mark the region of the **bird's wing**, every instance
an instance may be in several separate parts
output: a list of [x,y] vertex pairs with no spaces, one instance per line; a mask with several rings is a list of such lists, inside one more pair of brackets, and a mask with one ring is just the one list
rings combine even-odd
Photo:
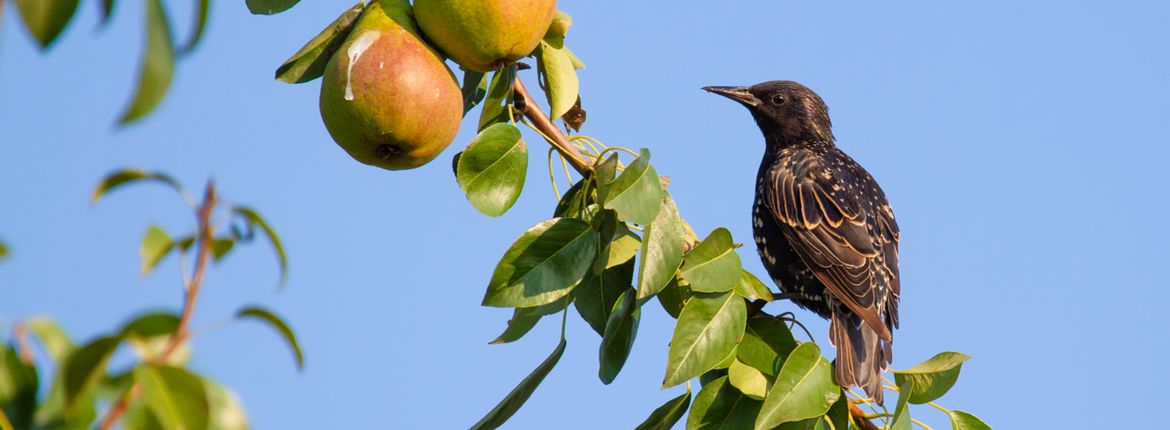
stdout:
[[836,298],[861,317],[885,340],[892,340],[891,328],[897,325],[897,302],[900,292],[897,267],[899,233],[892,211],[872,178],[858,165],[842,153],[832,150],[827,154],[805,149],[789,150],[770,171],[762,186],[766,205],[782,227],[791,245],[805,263]]

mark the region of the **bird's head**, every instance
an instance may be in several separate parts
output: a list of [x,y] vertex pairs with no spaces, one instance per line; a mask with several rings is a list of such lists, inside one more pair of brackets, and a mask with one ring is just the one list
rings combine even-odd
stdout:
[[749,86],[738,87],[718,86],[707,86],[704,90],[727,97],[744,105],[750,110],[761,130],[769,140],[774,139],[781,143],[794,143],[804,141],[833,141],[831,123],[825,103],[816,93],[799,83],[791,81],[771,81]]

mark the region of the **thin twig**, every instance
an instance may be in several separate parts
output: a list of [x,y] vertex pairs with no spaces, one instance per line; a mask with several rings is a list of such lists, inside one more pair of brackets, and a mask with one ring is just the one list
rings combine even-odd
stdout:
[[[161,351],[150,359],[150,364],[158,364],[165,363],[168,358],[190,335],[189,328],[194,309],[207,267],[207,262],[211,256],[211,247],[213,236],[211,216],[217,203],[216,189],[213,182],[209,182],[207,186],[203,201],[197,211],[198,233],[198,242],[194,270],[190,281],[186,286],[183,306],[178,325],[175,332]],[[99,430],[109,430],[125,413],[131,403],[140,395],[140,388],[135,384],[112,406],[99,425]]]

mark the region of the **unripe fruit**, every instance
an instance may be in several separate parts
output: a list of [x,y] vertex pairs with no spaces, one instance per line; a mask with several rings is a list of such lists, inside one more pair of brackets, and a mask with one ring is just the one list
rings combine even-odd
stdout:
[[320,111],[327,129],[335,141],[354,158],[363,163],[393,170],[416,168],[432,160],[454,140],[461,122],[463,104],[460,86],[440,56],[423,41],[413,21],[409,4],[404,0],[381,0],[370,3],[346,40],[330,60],[324,72],[320,96]]
[[516,61],[531,53],[545,34],[556,12],[556,0],[415,0],[415,14],[419,25],[430,41],[465,68],[481,72],[486,72]]

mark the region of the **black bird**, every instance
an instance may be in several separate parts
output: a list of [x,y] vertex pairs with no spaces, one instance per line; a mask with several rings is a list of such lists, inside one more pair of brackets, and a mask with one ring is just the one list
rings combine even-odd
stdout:
[[831,321],[829,339],[837,349],[836,378],[840,386],[858,386],[880,404],[883,398],[881,374],[892,361],[892,332],[898,325],[898,304],[901,292],[898,265],[899,230],[886,196],[871,175],[854,160],[836,147],[826,104],[816,93],[794,81],[771,81],[748,87],[704,87],[708,91],[733,99],[748,108],[765,137],[766,149],[759,167],[753,214],[753,230],[759,253],[771,278],[794,303]]

